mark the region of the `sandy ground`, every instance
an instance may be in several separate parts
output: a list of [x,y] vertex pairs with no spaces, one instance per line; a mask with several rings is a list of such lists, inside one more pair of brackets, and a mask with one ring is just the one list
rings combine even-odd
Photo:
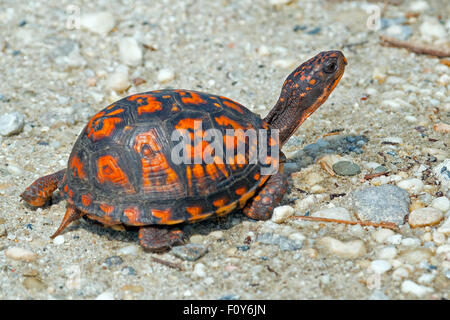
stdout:
[[[21,133],[0,137],[0,299],[220,299],[449,299],[448,237],[444,234],[436,235],[439,225],[412,229],[406,223],[396,232],[403,239],[418,239],[401,243],[377,241],[375,227],[351,227],[344,224],[286,221],[270,228],[280,234],[301,233],[304,237],[302,249],[288,251],[256,241],[256,235],[269,224],[251,221],[238,212],[220,221],[209,221],[186,227],[192,242],[208,248],[208,253],[195,262],[182,260],[169,253],[156,255],[145,253],[138,246],[136,233],[115,231],[83,221],[73,224],[63,235],[64,243],[55,243],[48,238],[55,231],[65,211],[65,202],[60,202],[45,209],[32,210],[19,201],[19,195],[34,179],[65,167],[74,141],[90,116],[110,103],[129,94],[163,88],[186,88],[227,96],[264,116],[277,100],[284,78],[299,64],[323,50],[341,49],[349,62],[344,77],[326,103],[303,124],[286,150],[288,157],[325,134],[337,129],[343,134],[365,135],[369,140],[361,154],[352,153],[348,156],[362,168],[362,173],[354,177],[330,176],[316,163],[291,176],[290,184],[308,191],[309,186],[297,181],[303,173],[320,175],[322,190],[307,210],[311,212],[332,206],[344,207],[353,213],[349,196],[352,191],[371,184],[362,177],[371,172],[363,164],[377,162],[402,178],[418,177],[426,184],[417,194],[411,193],[412,203],[419,198],[425,207],[437,197],[449,197],[448,189],[423,175],[417,175],[449,158],[449,133],[433,129],[436,124],[449,124],[448,67],[437,58],[379,45],[379,33],[366,25],[378,13],[385,19],[404,19],[398,25],[409,27],[413,34],[409,40],[449,49],[449,8],[446,0],[427,1],[428,6],[411,7],[413,2],[405,1],[400,6],[358,1],[206,1],[56,1],[38,2],[5,0],[0,5],[0,115],[17,111],[25,117]],[[344,241],[362,240],[366,251],[350,259],[324,249],[318,244],[324,236]],[[373,272],[372,262],[380,259],[380,250],[394,247],[397,254],[381,257],[391,265],[387,271]],[[293,206],[297,214],[304,214],[298,204],[307,195],[293,188],[282,202]],[[103,22],[89,30],[87,13],[110,12]],[[122,54],[119,49],[122,38],[133,37],[143,58],[128,45]],[[7,250],[15,247],[32,251],[27,258],[11,258]],[[421,28],[430,18],[442,27],[435,34]],[[181,266],[183,271],[155,262],[154,256]],[[426,251],[421,260],[407,259],[403,253],[411,251],[418,255]],[[409,290],[404,281],[411,281],[422,289]],[[119,81],[110,78],[118,73],[126,75]],[[114,85],[130,88],[113,91]],[[249,250],[242,247],[249,236]],[[112,24],[105,34],[96,33]],[[330,200],[330,194],[346,194]],[[146,83],[132,82],[138,78],[144,79]],[[395,150],[396,158],[385,154]]]

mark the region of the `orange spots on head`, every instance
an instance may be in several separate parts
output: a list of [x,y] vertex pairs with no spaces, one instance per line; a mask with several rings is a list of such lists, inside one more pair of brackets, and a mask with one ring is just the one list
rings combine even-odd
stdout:
[[218,103],[213,103],[215,107],[216,106],[218,108],[222,108],[222,106]]
[[81,196],[81,200],[83,205],[86,207],[87,207],[91,204],[92,200],[91,196],[89,194],[85,194]]
[[308,91],[312,89],[311,87],[306,87],[305,90]]
[[74,177],[77,176],[81,179],[85,179],[86,178],[86,174],[84,170],[84,165],[80,158],[76,155],[75,155],[70,159],[69,163],[69,167],[73,170],[73,175]]
[[223,104],[226,106],[235,110],[242,114],[244,113],[243,109],[236,103],[235,103],[230,100],[223,100]]
[[133,188],[130,184],[128,179],[126,175],[120,167],[116,158],[110,155],[105,155],[97,158],[97,178],[100,184],[106,182],[121,186],[126,190],[127,193],[135,192]]
[[313,85],[317,82],[316,81],[315,79],[311,79],[309,82],[309,84]]
[[244,186],[237,188],[235,191],[236,194],[240,196],[242,196],[247,190],[248,189]]
[[180,95],[182,95],[181,99],[184,104],[195,104],[195,105],[207,103],[207,101],[203,100],[198,94],[191,91],[189,91],[189,93],[191,96],[192,97],[188,97],[183,94],[180,93]]
[[305,81],[306,79],[306,78],[303,74],[300,78],[301,81]]

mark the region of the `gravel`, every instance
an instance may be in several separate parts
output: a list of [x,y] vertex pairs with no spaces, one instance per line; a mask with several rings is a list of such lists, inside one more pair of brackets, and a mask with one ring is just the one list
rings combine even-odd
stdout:
[[[448,146],[450,101],[448,95],[450,80],[446,60],[380,45],[379,35],[384,34],[427,46],[449,49],[448,2],[443,0],[404,1],[399,5],[372,3],[382,10],[381,31],[368,27],[367,3],[363,1],[296,1],[288,0],[174,1],[86,3],[75,1],[63,4],[52,0],[43,3],[6,0],[0,3],[0,75],[0,169],[0,299],[353,299],[449,299],[450,256],[449,243],[450,156]],[[277,100],[284,79],[299,64],[321,51],[331,49],[343,50],[348,62],[345,74],[325,104],[306,120],[283,149],[288,161],[289,189],[278,207],[289,206],[289,217],[282,217],[280,223],[252,221],[239,213],[182,227],[193,242],[161,254],[146,253],[139,245],[136,231],[123,232],[81,220],[65,230],[58,246],[50,238],[63,217],[66,203],[55,198],[51,206],[35,210],[26,207],[18,196],[35,178],[64,168],[76,138],[92,115],[121,98],[134,93],[169,88],[192,89],[229,97],[264,117]],[[374,227],[293,219],[299,215],[313,215],[323,210],[348,212],[332,216],[351,220],[392,221],[399,226],[395,231]],[[440,211],[442,219],[413,228],[406,221],[410,218],[409,205],[413,212],[422,208]],[[361,172],[353,176],[336,175],[331,166],[340,160],[357,164]],[[153,261],[152,256],[171,263],[166,265]],[[113,265],[113,256],[122,259],[122,264]]]

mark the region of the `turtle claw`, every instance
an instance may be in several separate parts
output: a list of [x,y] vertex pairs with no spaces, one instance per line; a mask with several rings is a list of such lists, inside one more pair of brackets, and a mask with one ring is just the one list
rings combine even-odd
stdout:
[[72,222],[79,219],[86,214],[72,205],[68,205],[67,208],[65,215],[60,225],[56,231],[50,238],[53,239],[57,236]]

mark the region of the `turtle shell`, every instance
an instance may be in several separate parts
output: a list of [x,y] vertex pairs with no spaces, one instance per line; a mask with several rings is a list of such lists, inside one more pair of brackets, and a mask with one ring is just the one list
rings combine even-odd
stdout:
[[[271,139],[270,128],[260,117],[239,104],[227,98],[189,90],[162,90],[137,94],[126,97],[110,105],[92,117],[77,139],[70,156],[66,173],[59,187],[66,200],[93,218],[108,224],[123,224],[137,226],[156,224],[166,225],[187,222],[196,222],[215,215],[221,216],[242,207],[266,181],[269,176],[261,174],[261,168],[269,163],[277,165],[278,157],[267,156],[264,162],[251,163],[248,144],[245,150],[245,161],[238,161],[237,143],[224,145],[232,151],[223,149],[223,154],[232,156],[222,160],[212,151],[213,162],[195,161],[196,156],[210,150],[213,142],[203,140],[196,144],[194,135],[204,135],[208,129],[217,129],[224,139],[239,139],[232,135],[227,135],[227,129],[243,129],[266,130],[268,134],[263,138],[272,145],[276,142]],[[173,156],[175,148],[184,149],[184,154],[191,155],[191,161],[178,163]],[[173,132],[188,134],[192,143],[183,145],[181,134],[174,142]]]

